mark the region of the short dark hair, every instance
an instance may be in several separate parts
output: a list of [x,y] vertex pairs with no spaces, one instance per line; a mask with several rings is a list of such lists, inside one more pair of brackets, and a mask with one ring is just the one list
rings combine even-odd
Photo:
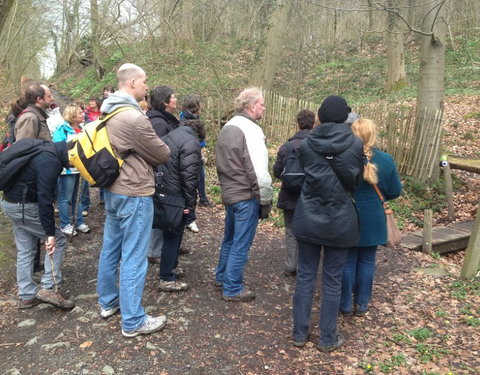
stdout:
[[45,90],[42,86],[41,84],[33,84],[28,87],[25,92],[25,98],[28,104],[33,105],[35,105],[37,98],[44,98],[45,96]]
[[315,121],[315,113],[309,110],[304,109],[300,111],[297,115],[297,123],[299,127],[301,130],[308,129],[312,129],[314,125]]
[[189,94],[184,98],[183,103],[182,110],[184,111],[188,111],[194,114],[198,113],[201,107],[201,98],[199,95],[195,94]]
[[166,103],[168,104],[174,91],[171,87],[167,86],[156,86],[150,93],[150,105],[153,109],[160,110],[166,110]]
[[190,119],[192,120],[187,120],[184,122],[184,126],[186,126],[190,127],[196,131],[197,135],[198,138],[202,140],[205,139],[206,134],[204,125],[202,121],[198,119]]
[[113,86],[111,85],[107,85],[103,88],[102,95],[104,91],[109,91],[113,93],[115,90]]

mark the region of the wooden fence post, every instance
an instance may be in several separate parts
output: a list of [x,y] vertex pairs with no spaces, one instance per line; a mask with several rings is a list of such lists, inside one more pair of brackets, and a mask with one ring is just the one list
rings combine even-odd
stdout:
[[461,270],[461,278],[469,278],[475,276],[478,271],[480,263],[480,203],[477,210],[477,214],[474,226],[473,226],[470,239],[465,254],[464,263]]
[[447,156],[442,154],[441,163],[441,167],[443,172],[444,178],[445,191],[447,199],[448,219],[451,223],[454,219],[454,209],[453,192],[453,188],[450,165],[447,160]]
[[432,229],[433,211],[429,209],[425,209],[427,210],[424,210],[424,215],[423,236],[422,250],[424,253],[431,254],[432,252]]

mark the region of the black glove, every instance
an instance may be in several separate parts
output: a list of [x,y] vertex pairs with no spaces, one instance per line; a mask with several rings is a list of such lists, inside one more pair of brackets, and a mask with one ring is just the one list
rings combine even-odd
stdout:
[[260,205],[260,209],[259,218],[262,219],[267,219],[269,216],[270,210],[271,212],[272,207],[271,203],[264,205]]

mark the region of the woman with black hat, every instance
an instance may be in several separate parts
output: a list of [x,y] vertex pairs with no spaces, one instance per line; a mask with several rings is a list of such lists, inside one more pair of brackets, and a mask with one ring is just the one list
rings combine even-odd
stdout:
[[344,98],[337,96],[330,96],[324,100],[318,111],[318,116],[321,124],[312,130],[309,136],[300,145],[300,160],[304,168],[305,180],[295,212],[291,229],[298,241],[299,252],[298,257],[297,280],[293,302],[293,337],[295,346],[303,346],[308,338],[314,287],[321,254],[323,248],[322,291],[322,299],[320,309],[320,337],[317,348],[325,352],[334,350],[342,345],[344,341],[343,335],[337,333],[337,314],[340,300],[343,268],[346,261],[349,248],[357,242],[359,237],[359,227],[357,215],[352,196],[363,170],[363,144],[352,132],[346,122],[350,110]]

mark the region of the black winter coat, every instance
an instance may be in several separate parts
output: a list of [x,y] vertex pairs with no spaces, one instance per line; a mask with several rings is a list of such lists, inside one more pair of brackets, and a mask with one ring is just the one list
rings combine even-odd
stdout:
[[[300,160],[303,165],[306,176],[292,222],[291,230],[298,239],[307,242],[331,247],[348,248],[356,244],[359,239],[359,224],[356,210],[351,196],[360,180],[364,165],[363,144],[352,132],[349,126],[343,123],[324,123],[313,129],[308,137],[300,145]],[[332,168],[330,162],[335,166],[338,176]]]
[[[288,156],[288,152],[287,143],[292,144],[294,148],[299,148],[300,142],[308,136],[311,131],[307,129],[299,131],[294,135],[285,143],[281,145],[278,151],[276,160],[273,166],[273,173],[276,178],[279,178],[283,171],[285,167],[286,160]],[[283,184],[279,193],[277,207],[282,209],[293,210],[295,209],[298,199],[300,194],[296,193],[289,192],[288,190],[284,189]]]
[[172,114],[166,111],[162,111],[154,109],[150,109],[152,110],[148,110],[146,114],[152,124],[152,126],[158,137],[162,137],[166,135],[173,130],[179,127],[180,123],[178,119]]
[[164,187],[167,191],[177,195],[181,195],[185,200],[185,208],[192,210],[195,208],[198,183],[201,165],[202,165],[200,144],[196,133],[191,127],[185,126],[181,126],[161,138],[169,147],[171,152],[169,159],[165,164],[156,168],[164,173],[165,178],[164,183]]

